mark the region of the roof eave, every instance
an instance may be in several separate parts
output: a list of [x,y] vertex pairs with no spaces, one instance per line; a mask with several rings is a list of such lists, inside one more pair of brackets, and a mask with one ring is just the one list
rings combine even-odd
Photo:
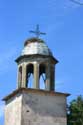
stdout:
[[59,61],[55,58],[53,56],[47,55],[33,54],[35,55],[22,55],[18,57],[15,61],[17,64],[21,59],[26,58],[28,58],[32,56],[35,57],[35,56],[37,57],[41,56],[39,57],[45,57],[43,58],[47,57],[51,57],[49,58],[53,59],[53,60],[56,65]]

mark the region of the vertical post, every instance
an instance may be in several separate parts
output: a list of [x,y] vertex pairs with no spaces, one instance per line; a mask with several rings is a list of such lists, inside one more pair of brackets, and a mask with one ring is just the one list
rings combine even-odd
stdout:
[[19,73],[20,75],[19,71],[19,68],[18,66],[17,75],[17,88],[20,88],[20,79],[19,76],[20,78]]
[[18,78],[17,85],[18,83],[17,88],[20,88],[22,84],[22,66],[18,67],[18,73],[17,80]]
[[51,74],[50,78],[51,84],[51,86],[50,87],[53,92],[55,88],[55,67],[53,63],[51,66],[51,72],[50,70]]
[[22,69],[22,87],[24,87],[25,89],[26,85],[26,64],[23,64]]
[[39,89],[39,65],[36,61],[34,64],[34,81],[33,86],[35,89]]
[[50,66],[49,62],[46,66],[46,84],[45,88],[46,90],[50,90],[50,83],[51,85],[50,76]]
[[52,64],[48,63],[46,66],[46,90],[52,91],[50,90],[54,91],[55,85],[55,71],[54,64]]

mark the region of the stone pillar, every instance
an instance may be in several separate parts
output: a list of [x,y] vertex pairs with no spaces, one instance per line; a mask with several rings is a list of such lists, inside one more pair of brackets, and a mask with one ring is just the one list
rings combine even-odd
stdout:
[[22,66],[20,66],[18,67],[18,71],[17,80],[18,78],[17,85],[18,83],[17,88],[20,88],[22,84]]
[[19,68],[18,66],[17,75],[17,88],[20,88],[19,77]]
[[39,89],[39,65],[36,61],[36,63],[34,63],[34,79],[33,88],[38,89]]
[[53,90],[54,90],[55,86],[55,71],[54,64],[52,65],[48,63],[46,66],[46,90],[50,90],[48,91]]
[[50,66],[49,62],[46,66],[46,83],[45,88],[46,90],[50,90],[50,83],[51,85],[50,76]]
[[26,88],[26,64],[23,64],[22,69],[22,86],[20,86]]
[[51,71],[50,79],[51,83],[50,88],[53,92],[55,88],[55,66],[56,65],[52,64],[50,70],[51,68],[50,73]]

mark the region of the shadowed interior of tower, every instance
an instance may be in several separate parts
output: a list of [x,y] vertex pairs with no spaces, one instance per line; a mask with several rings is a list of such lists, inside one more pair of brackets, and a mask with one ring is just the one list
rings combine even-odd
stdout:
[[26,78],[26,87],[29,88],[33,88],[33,83],[32,85],[33,81],[33,79],[34,75],[33,77],[34,68],[33,64],[31,64],[27,65],[26,75],[27,73]]
[[[27,73],[26,78],[26,87],[29,88],[33,88],[34,76],[34,65],[32,64],[31,64],[27,65],[26,75]],[[45,89],[46,77],[46,69],[44,64],[40,64],[39,69],[39,88],[41,89]],[[20,74],[22,74],[22,69],[20,66],[19,71],[20,69]],[[21,79],[22,81],[22,76]]]

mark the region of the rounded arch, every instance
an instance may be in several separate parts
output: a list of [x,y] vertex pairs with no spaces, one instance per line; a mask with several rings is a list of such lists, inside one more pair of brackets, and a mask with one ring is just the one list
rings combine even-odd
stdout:
[[45,89],[46,87],[45,83],[46,85],[46,65],[44,64],[40,64],[39,67],[39,71],[40,83],[40,89]]
[[26,68],[26,87],[31,88],[33,88],[33,77],[34,69],[34,65],[31,63],[27,65]]

